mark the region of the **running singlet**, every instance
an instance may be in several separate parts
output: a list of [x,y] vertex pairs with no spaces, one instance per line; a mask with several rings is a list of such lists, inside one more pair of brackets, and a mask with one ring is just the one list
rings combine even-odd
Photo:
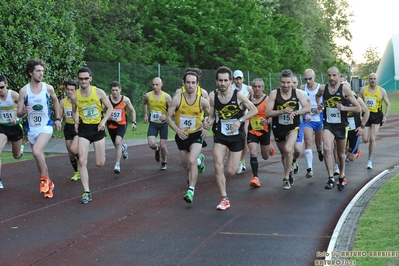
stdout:
[[337,105],[341,104],[348,107],[349,101],[342,95],[343,89],[343,84],[340,84],[338,90],[333,95],[329,93],[328,86],[330,84],[326,84],[325,87],[323,96],[324,98],[324,102],[323,121],[324,123],[333,124],[338,127],[345,127],[348,125],[347,112],[338,110]]
[[[13,126],[17,124],[20,124],[22,120],[17,117],[17,104],[13,102],[12,97],[12,91],[8,90],[7,96],[5,100],[0,100],[0,124],[7,126]],[[15,124],[12,124],[11,121],[13,119],[17,120]]]
[[85,97],[84,98],[81,94],[81,89],[76,90],[77,102],[78,112],[80,120],[85,124],[99,124],[101,120],[102,110],[101,101],[97,96],[97,89],[95,86],[91,86],[91,93],[89,96]]
[[238,141],[245,139],[244,123],[242,123],[239,129],[234,131],[231,129],[234,122],[235,122],[244,115],[244,111],[239,108],[237,96],[238,91],[234,90],[230,101],[226,104],[220,103],[217,90],[215,93],[215,117],[216,115],[215,123],[213,129],[215,136],[219,139],[231,142]]
[[161,121],[160,118],[161,116],[166,114],[167,110],[167,103],[165,99],[165,97],[166,93],[162,91],[160,97],[157,99],[154,98],[154,93],[152,90],[149,94],[148,101],[150,113],[150,121],[154,123],[159,123],[157,124],[165,123],[165,121]]
[[322,117],[321,113],[317,113],[317,107],[316,94],[318,93],[320,86],[318,83],[315,90],[309,90],[307,84],[305,84],[304,89],[304,90],[307,94],[310,100],[311,109],[310,113],[311,119],[311,121],[317,122],[321,121]]
[[116,129],[119,125],[125,125],[127,124],[127,120],[126,105],[124,101],[124,97],[122,94],[121,99],[118,103],[116,103],[112,102],[111,97],[112,96],[109,96],[109,100],[113,106],[113,110],[111,114],[111,120],[107,120],[108,127],[112,129]]
[[[197,86],[197,95],[203,96],[202,95],[202,88],[199,86]],[[202,112],[201,119],[204,120],[205,114],[203,110]],[[183,94],[186,90],[185,86],[182,86],[182,92]]]
[[176,125],[181,129],[188,134],[194,133],[199,131],[202,127],[202,122],[201,118],[202,112],[200,105],[201,100],[201,96],[196,95],[196,99],[192,105],[188,104],[185,97],[184,92],[181,95],[181,101],[179,106],[177,110],[175,111]]
[[68,101],[68,97],[65,97],[64,100],[64,112],[65,122],[68,124],[74,124],[74,121],[72,115],[72,104]]
[[[349,131],[354,130],[361,125],[361,119],[360,112],[355,112],[349,111],[347,112],[347,116],[349,127]],[[354,96],[356,100],[359,97],[355,95]],[[349,103],[349,106],[353,106],[353,104],[351,103]]]
[[369,85],[367,85],[365,89],[365,91],[363,95],[363,99],[366,105],[370,112],[375,113],[382,111],[382,100],[380,96],[380,86],[377,86],[375,92],[371,94],[369,91]]
[[[300,116],[296,115],[293,120],[290,120],[290,114],[284,113],[279,115],[272,118],[273,131],[280,132],[278,131],[284,132],[288,132],[294,129],[299,126],[300,122]],[[277,91],[275,102],[273,110],[283,110],[286,108],[290,108],[295,111],[299,110],[299,101],[298,101],[296,89],[291,89],[291,96],[286,100],[282,98],[281,91],[280,87]]]
[[265,114],[266,110],[266,101],[267,95],[265,95],[261,101],[255,105],[258,111],[258,113],[254,116],[250,118],[249,122],[248,131],[252,134],[258,136],[262,136],[263,132],[261,131],[268,131],[268,124],[264,125],[261,125],[261,120],[265,120],[267,119]]
[[24,104],[30,106],[27,116],[27,122],[25,127],[26,131],[30,131],[36,129],[46,126],[53,126],[53,122],[51,119],[50,101],[50,97],[47,92],[47,87],[46,83],[42,82],[42,88],[39,94],[33,94],[30,87],[30,83],[26,85],[27,93],[25,99]]
[[248,97],[249,97],[250,94],[248,88],[246,84],[242,84],[242,86],[241,90],[238,89],[234,83],[233,82],[232,87],[235,91],[236,90],[240,91],[242,93]]

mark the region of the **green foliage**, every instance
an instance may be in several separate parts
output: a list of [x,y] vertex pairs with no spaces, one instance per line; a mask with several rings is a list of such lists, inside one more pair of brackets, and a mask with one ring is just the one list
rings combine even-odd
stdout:
[[55,1],[31,0],[28,5],[24,0],[14,0],[0,6],[0,24],[2,28],[0,31],[0,59],[2,63],[0,71],[6,75],[9,81],[11,88],[20,88],[26,83],[27,79],[24,70],[26,63],[33,58],[39,58],[44,60],[47,66],[45,76],[46,82],[50,83],[56,88],[69,76],[76,71],[76,67],[80,64],[83,56],[83,47],[77,42],[76,28],[73,22],[76,18],[76,13],[72,11],[67,11]]
[[359,76],[363,78],[363,79],[367,79],[370,73],[375,73],[377,70],[378,66],[380,62],[380,57],[376,47],[368,47],[363,55],[364,59],[366,60],[359,70]]

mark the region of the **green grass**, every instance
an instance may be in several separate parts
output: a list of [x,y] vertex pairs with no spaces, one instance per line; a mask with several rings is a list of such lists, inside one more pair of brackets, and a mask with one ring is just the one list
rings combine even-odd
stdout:
[[[373,251],[394,251],[399,252],[399,222],[398,218],[399,208],[398,200],[399,180],[399,174],[383,185],[366,209],[359,221],[359,225],[354,246],[354,251],[364,251],[368,252]],[[356,261],[357,265],[367,266],[384,265],[399,265],[399,257],[390,258],[374,257],[367,256],[365,257],[361,257],[351,258]]]

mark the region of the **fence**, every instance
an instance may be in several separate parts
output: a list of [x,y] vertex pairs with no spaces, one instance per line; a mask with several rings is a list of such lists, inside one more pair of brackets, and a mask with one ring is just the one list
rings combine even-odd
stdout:
[[[93,71],[93,80],[92,84],[104,89],[107,94],[110,94],[109,84],[113,81],[119,81],[122,86],[122,94],[130,98],[136,110],[138,117],[142,117],[142,112],[141,107],[143,98],[146,92],[151,91],[151,82],[154,77],[160,77],[164,85],[162,89],[173,97],[175,90],[182,86],[182,76],[185,68],[172,67],[160,65],[145,65],[126,63],[87,62],[87,66]],[[253,79],[258,78],[262,78],[265,83],[265,93],[269,94],[271,90],[275,89],[279,87],[279,73],[256,73],[249,71],[243,71],[246,84],[250,84]],[[216,88],[215,79],[215,70],[202,69],[201,86],[209,92]],[[326,83],[327,79],[325,74],[316,74],[318,83]],[[302,75],[297,74],[299,86],[303,84],[304,80]]]

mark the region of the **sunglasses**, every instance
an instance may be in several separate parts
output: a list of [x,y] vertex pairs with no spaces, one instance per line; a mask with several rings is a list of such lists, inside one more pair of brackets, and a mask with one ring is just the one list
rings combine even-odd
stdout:
[[0,85],[0,89],[3,89],[7,86],[5,85],[1,86]]
[[312,80],[313,77],[308,77],[310,78],[303,78],[307,81]]
[[78,77],[79,81],[84,81],[82,80],[86,81],[90,79],[90,77],[85,77],[83,78],[79,78]]

